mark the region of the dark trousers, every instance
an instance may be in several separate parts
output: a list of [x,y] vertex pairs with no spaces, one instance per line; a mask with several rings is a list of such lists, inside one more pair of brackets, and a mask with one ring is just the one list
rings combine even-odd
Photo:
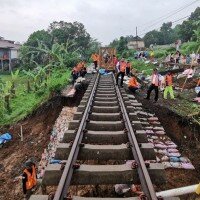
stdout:
[[130,67],[129,69],[127,66],[126,71],[127,76],[131,75],[130,74]]
[[96,70],[97,66],[97,61],[92,62],[94,63],[95,67]]
[[122,71],[118,72],[116,79],[116,83],[118,86],[118,79],[120,75],[121,77],[121,84],[119,85],[123,86],[123,81],[125,73],[126,72],[120,72]]
[[198,92],[197,97],[200,97],[200,90],[199,93]]
[[78,73],[72,73],[72,83],[73,85],[78,77]]
[[135,93],[136,89],[137,90],[139,89],[136,87],[128,87],[129,90],[133,93]]
[[153,84],[151,84],[147,92],[147,99],[150,99],[150,95],[153,89],[154,91],[155,89],[155,98],[154,98],[156,102],[158,99],[158,86],[156,86]]

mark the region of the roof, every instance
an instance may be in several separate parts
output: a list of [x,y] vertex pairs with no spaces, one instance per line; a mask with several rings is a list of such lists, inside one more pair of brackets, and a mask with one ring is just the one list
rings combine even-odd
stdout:
[[14,49],[18,50],[21,46],[20,44],[14,44],[14,41],[7,40],[1,39],[0,40],[0,48],[7,49]]
[[131,37],[130,42],[133,41],[143,41],[142,38],[141,38],[138,36],[132,38]]

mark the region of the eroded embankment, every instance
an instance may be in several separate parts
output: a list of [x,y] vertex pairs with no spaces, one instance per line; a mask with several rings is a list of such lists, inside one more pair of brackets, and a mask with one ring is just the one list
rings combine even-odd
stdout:
[[[53,126],[63,107],[74,107],[78,105],[82,97],[83,93],[80,93],[73,98],[66,98],[58,96],[54,97],[47,102],[42,105],[33,113],[24,120],[17,123],[11,126],[3,127],[0,128],[0,133],[9,132],[14,136],[11,142],[5,144],[0,150],[0,200],[22,199],[23,196],[21,187],[20,180],[15,178],[22,174],[23,169],[23,165],[25,161],[29,158],[34,158],[36,164],[40,161],[42,153],[47,146],[49,142],[50,138],[50,134]],[[23,129],[23,141],[19,138],[21,124]]]
[[[186,186],[194,184],[198,184],[200,179],[200,147],[199,143],[200,139],[199,132],[200,134],[200,126],[191,122],[188,118],[185,118],[175,113],[169,108],[163,106],[159,104],[160,103],[155,104],[150,101],[145,100],[141,97],[136,95],[136,98],[142,103],[144,108],[150,112],[155,113],[164,128],[167,135],[178,145],[178,149],[182,156],[188,157],[191,161],[195,168],[195,170],[177,169],[173,168],[169,169],[166,169],[167,180],[167,184],[162,188],[160,188],[164,190],[169,189]],[[196,194],[186,195],[181,197],[182,200],[191,200],[196,199]]]

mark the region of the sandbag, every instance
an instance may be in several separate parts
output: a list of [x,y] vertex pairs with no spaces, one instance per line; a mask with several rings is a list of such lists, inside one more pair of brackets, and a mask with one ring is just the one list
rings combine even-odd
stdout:
[[165,135],[165,132],[163,131],[155,131],[155,134],[160,135]]
[[164,144],[154,144],[155,148],[162,149],[167,149],[167,146]]
[[180,157],[182,155],[179,153],[168,153],[168,156],[171,157]]
[[168,149],[167,151],[170,153],[178,153],[178,150],[176,149]]
[[150,121],[158,121],[158,118],[156,117],[151,117],[147,119]]
[[180,159],[177,157],[169,157],[170,162],[180,162]]

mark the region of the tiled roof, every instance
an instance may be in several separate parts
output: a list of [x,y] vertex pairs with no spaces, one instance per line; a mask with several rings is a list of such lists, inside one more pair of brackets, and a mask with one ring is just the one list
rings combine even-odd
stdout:
[[17,49],[18,50],[19,49],[21,45],[19,44],[15,44],[11,42],[13,41],[3,40],[0,39],[0,48],[9,49]]

